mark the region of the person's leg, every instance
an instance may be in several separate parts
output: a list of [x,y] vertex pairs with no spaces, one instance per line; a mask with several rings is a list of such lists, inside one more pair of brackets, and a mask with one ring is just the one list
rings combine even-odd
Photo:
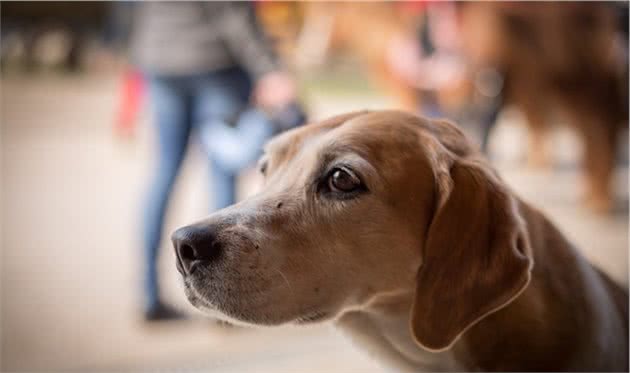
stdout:
[[158,283],[157,264],[158,251],[160,247],[164,217],[169,197],[187,147],[191,126],[188,100],[183,88],[171,79],[149,78],[148,85],[151,102],[153,109],[154,121],[157,134],[157,160],[148,191],[144,214],[145,283],[146,306],[148,311],[160,304]]
[[230,206],[236,202],[237,173],[231,172],[227,170],[223,169],[221,165],[217,163],[215,159],[210,158],[210,167],[209,174],[211,186],[213,193],[213,197],[214,197],[210,203],[210,211],[218,210]]
[[195,101],[195,115],[198,122],[202,146],[208,157],[210,165],[210,181],[214,196],[211,206],[211,210],[227,207],[235,202],[237,176],[243,167],[243,158],[249,151],[251,128],[246,131],[239,131],[240,122],[239,118],[247,104],[251,87],[249,79],[245,73],[238,69],[231,69],[209,74],[204,79],[200,79]]

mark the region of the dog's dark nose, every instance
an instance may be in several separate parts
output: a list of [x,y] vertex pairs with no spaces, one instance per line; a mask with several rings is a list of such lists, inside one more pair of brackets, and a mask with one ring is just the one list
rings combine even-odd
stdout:
[[186,226],[175,231],[172,235],[172,240],[177,258],[177,268],[182,275],[188,275],[192,274],[198,265],[206,264],[217,259],[220,254],[221,246],[216,238],[216,231],[208,227]]

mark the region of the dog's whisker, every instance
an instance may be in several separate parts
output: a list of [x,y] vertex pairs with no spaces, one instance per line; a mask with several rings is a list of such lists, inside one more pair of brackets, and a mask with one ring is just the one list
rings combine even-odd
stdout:
[[284,274],[280,269],[276,268],[273,269],[283,278],[283,279],[290,291],[293,298],[293,289],[290,284],[288,280]]

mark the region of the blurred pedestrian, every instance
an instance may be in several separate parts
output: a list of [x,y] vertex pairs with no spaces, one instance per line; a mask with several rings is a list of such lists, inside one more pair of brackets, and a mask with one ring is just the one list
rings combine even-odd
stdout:
[[[137,4],[131,43],[134,60],[143,72],[152,106],[157,137],[157,165],[150,183],[144,212],[145,288],[146,301],[144,315],[146,320],[165,320],[179,316],[160,299],[156,261],[162,237],[162,230],[168,199],[192,135],[202,135],[202,144],[209,158],[211,187],[215,197],[211,209],[222,208],[234,203],[236,174],[257,157],[264,141],[277,129],[274,119],[278,113],[290,112],[294,109],[295,87],[292,78],[284,72],[257,21],[252,3],[241,2],[144,2]],[[256,103],[255,109],[248,107],[250,98]]]

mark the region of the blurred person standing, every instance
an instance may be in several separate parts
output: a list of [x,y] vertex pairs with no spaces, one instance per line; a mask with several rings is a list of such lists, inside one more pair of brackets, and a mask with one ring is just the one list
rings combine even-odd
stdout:
[[[134,61],[144,74],[151,103],[157,135],[157,163],[149,187],[144,213],[145,297],[144,318],[149,321],[177,318],[179,315],[161,300],[158,283],[157,260],[167,203],[191,137],[198,136],[208,156],[210,165],[209,180],[215,197],[212,209],[224,208],[235,202],[235,182],[238,171],[256,159],[264,142],[277,128],[273,113],[286,116],[286,112],[295,113],[295,85],[290,76],[284,72],[256,18],[253,4],[244,2],[144,2],[136,4],[131,42],[131,51]],[[255,102],[257,109],[247,109],[250,98]]]

